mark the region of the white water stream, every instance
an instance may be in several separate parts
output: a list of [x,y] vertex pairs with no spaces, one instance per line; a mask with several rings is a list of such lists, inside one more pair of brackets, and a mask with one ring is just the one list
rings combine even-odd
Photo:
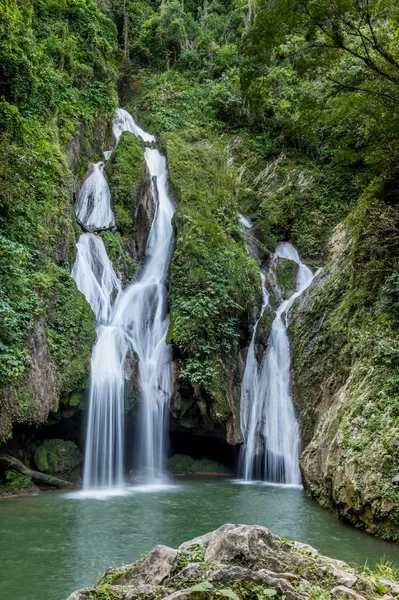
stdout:
[[[127,360],[132,360],[134,353],[139,360],[138,366],[141,395],[140,404],[140,466],[141,479],[152,484],[162,477],[166,423],[171,389],[170,350],[165,341],[169,323],[165,282],[168,269],[173,232],[171,222],[174,210],[167,186],[167,171],[166,160],[156,148],[145,148],[145,159],[152,183],[152,195],[155,206],[155,213],[147,244],[146,261],[138,278],[124,290],[120,290],[120,284],[108,258],[101,238],[93,234],[83,234],[79,240],[77,258],[71,273],[93,309],[97,323],[97,340],[91,357],[89,409],[84,468],[84,489],[101,488],[121,488],[124,483],[124,408]],[[102,169],[95,166],[95,171],[85,182],[76,206],[77,217],[87,226],[98,228],[104,225],[110,213],[110,194]],[[154,137],[140,129],[126,111],[118,108],[113,127],[117,142],[123,131],[129,131],[149,142],[155,141]],[[120,292],[111,307],[113,290]],[[86,209],[89,203],[95,207],[97,211]]]
[[262,273],[263,304],[260,317],[255,325],[251,342],[248,351],[246,366],[241,389],[241,428],[244,439],[244,444],[241,451],[240,464],[241,475],[246,481],[259,480],[282,484],[300,485],[299,454],[300,442],[299,429],[292,402],[290,384],[290,351],[287,330],[287,314],[294,303],[310,285],[314,276],[308,267],[301,261],[295,248],[290,243],[281,243],[276,247],[275,256],[295,262],[299,266],[296,284],[296,291],[278,307],[272,325],[266,353],[259,368],[255,354],[255,343],[257,329],[268,303],[268,295],[264,287],[265,278]]
[[113,293],[121,291],[121,285],[119,280],[107,255],[105,247],[101,237],[92,233],[84,233],[80,237],[76,245],[77,249],[76,259],[72,269],[72,276],[75,280],[79,289],[85,296],[93,311],[97,323],[107,323],[110,313]]
[[103,161],[98,163],[94,163],[92,172],[84,182],[79,194],[75,208],[76,217],[81,223],[89,229],[99,229],[108,228],[114,225],[114,216],[111,207],[111,196],[109,187],[106,179],[103,173],[104,165]]

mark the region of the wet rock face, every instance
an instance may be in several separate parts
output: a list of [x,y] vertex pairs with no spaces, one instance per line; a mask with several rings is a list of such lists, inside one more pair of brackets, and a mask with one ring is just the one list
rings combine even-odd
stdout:
[[334,598],[354,600],[381,600],[394,589],[395,583],[384,580],[377,580],[370,576],[361,576],[343,562],[322,556],[313,548],[304,544],[283,540],[264,527],[227,524],[214,531],[184,543],[176,550],[163,546],[157,546],[146,556],[132,565],[106,571],[99,581],[96,587],[84,589],[73,593],[68,600],[98,600],[104,597],[110,600],[153,600],[157,599],[192,600],[223,597],[237,599],[273,597],[288,600],[305,600],[315,598]]
[[33,329],[28,342],[31,358],[30,366],[17,383],[2,389],[0,400],[0,438],[8,436],[14,422],[34,421],[40,423],[46,420],[50,412],[58,407],[59,386],[57,382],[56,368],[50,352],[43,321],[37,321]]
[[[330,241],[330,260],[314,281],[303,302],[296,312],[290,326],[294,402],[300,424],[303,448],[301,463],[303,482],[308,492],[323,506],[335,509],[341,518],[376,535],[397,540],[399,528],[399,488],[395,478],[398,473],[399,450],[398,437],[398,417],[392,408],[395,396],[385,385],[394,376],[392,366],[375,356],[376,349],[396,344],[389,332],[367,316],[364,307],[356,308],[356,316],[352,317],[347,307],[352,303],[358,304],[359,291],[352,289],[352,279],[355,243],[349,231],[339,226]],[[373,334],[378,331],[378,340]]]

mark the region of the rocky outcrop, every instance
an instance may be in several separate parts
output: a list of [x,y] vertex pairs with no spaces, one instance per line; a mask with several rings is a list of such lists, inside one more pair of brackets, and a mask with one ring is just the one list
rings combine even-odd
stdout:
[[68,600],[98,600],[105,598],[112,600],[180,600],[218,598],[229,598],[233,600],[244,600],[250,598],[278,598],[288,600],[326,599],[371,600],[390,600],[399,590],[399,585],[393,582],[359,574],[343,562],[322,556],[312,547],[283,539],[273,534],[265,527],[227,524],[214,531],[184,543],[176,550],[163,546],[157,546],[143,558],[131,565],[106,571],[95,587],[83,589],[73,593]]
[[374,296],[359,285],[365,277],[361,271],[365,265],[355,263],[359,249],[348,228],[338,227],[330,242],[330,260],[307,294],[307,299],[297,312],[290,328],[293,360],[293,388],[295,404],[300,422],[304,449],[301,458],[301,467],[305,488],[321,505],[335,509],[342,518],[371,533],[398,540],[399,522],[399,487],[395,482],[399,461],[399,424],[395,391],[397,338],[387,314],[381,313],[378,303],[373,305]]
[[31,358],[29,367],[17,382],[0,390],[0,439],[9,435],[14,422],[42,422],[46,420],[50,412],[58,407],[59,384],[57,380],[56,366],[51,355],[43,320],[38,320],[35,325],[30,335],[28,343]]
[[80,124],[64,151],[65,162],[62,182],[56,181],[62,188],[62,200],[53,227],[54,247],[41,249],[39,253],[48,254],[46,263],[35,269],[41,272],[36,274],[37,280],[31,287],[42,287],[40,309],[34,319],[26,343],[27,353],[25,370],[9,384],[0,389],[0,441],[11,437],[14,424],[40,424],[46,422],[50,414],[58,410],[60,399],[86,387],[89,358],[95,334],[92,312],[83,296],[78,290],[69,272],[75,256],[75,241],[80,232],[76,225],[73,210],[74,194],[78,188],[80,178],[79,167],[88,160],[101,160],[103,151],[111,149],[114,143],[111,117],[104,116],[96,118],[90,127]]

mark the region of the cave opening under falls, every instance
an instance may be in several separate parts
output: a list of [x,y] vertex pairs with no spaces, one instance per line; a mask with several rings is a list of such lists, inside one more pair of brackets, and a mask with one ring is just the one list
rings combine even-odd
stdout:
[[[171,219],[175,209],[168,190],[166,158],[154,147],[146,147],[144,153],[147,169],[151,178],[151,191],[154,204],[154,216],[147,241],[145,262],[137,278],[123,290],[115,281],[110,287],[113,277],[102,277],[105,265],[113,271],[111,264],[104,259],[102,249],[97,254],[103,257],[101,268],[96,260],[77,260],[72,271],[77,283],[82,282],[81,270],[91,271],[90,284],[81,290],[86,296],[94,311],[101,305],[101,319],[97,314],[97,340],[94,346],[91,359],[88,418],[85,451],[83,486],[86,491],[95,488],[122,488],[125,484],[125,402],[127,370],[134,356],[138,361],[138,379],[140,390],[139,414],[140,432],[136,447],[139,459],[137,478],[146,483],[156,483],[163,478],[166,427],[171,389],[171,362],[170,347],[165,343],[169,320],[165,282],[168,270],[173,234]],[[118,109],[114,121],[114,134],[118,142],[123,131],[130,131],[147,142],[154,142],[155,138],[138,127],[131,116],[122,109]],[[91,194],[85,196],[93,205],[109,202],[110,194],[102,188],[98,196],[94,185]],[[78,203],[77,210],[85,211],[84,201]],[[113,289],[118,294],[112,305]],[[88,249],[94,248],[96,244],[86,244]],[[104,296],[108,304],[104,308]]]
[[[301,485],[301,476],[299,466],[300,438],[299,427],[293,406],[291,392],[290,369],[291,362],[289,340],[287,331],[289,310],[311,284],[314,276],[310,269],[301,261],[297,251],[291,244],[284,242],[277,245],[274,257],[292,261],[298,265],[298,272],[296,280],[296,291],[287,299],[283,300],[276,310],[270,333],[266,352],[260,366],[257,362],[255,348],[258,325],[268,304],[269,296],[263,291],[263,302],[260,316],[255,325],[248,353],[241,391],[241,426],[244,442],[240,452],[239,467],[239,476],[246,482],[259,480],[271,483],[297,486]],[[265,278],[262,273],[262,290],[264,290]]]

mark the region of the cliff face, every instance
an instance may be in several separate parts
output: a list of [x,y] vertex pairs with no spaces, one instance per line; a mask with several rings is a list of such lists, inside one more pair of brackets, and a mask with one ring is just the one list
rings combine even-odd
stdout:
[[[2,59],[0,91],[0,176],[2,183],[0,193],[0,251],[2,258],[0,272],[0,355],[0,440],[10,437],[13,423],[37,424],[46,420],[50,412],[58,409],[59,403],[70,404],[71,396],[86,388],[88,360],[95,335],[91,310],[69,275],[75,252],[74,244],[78,235],[72,208],[82,161],[89,155],[101,159],[103,150],[109,150],[111,117],[116,104],[116,72],[114,59],[117,46],[116,26],[92,3],[61,4],[28,2],[5,4],[0,9],[0,21],[2,33]],[[75,40],[67,51],[64,43],[66,38]],[[88,41],[88,29],[97,33]]]
[[26,274],[31,283],[30,289],[36,291],[37,305],[30,313],[30,325],[25,344],[26,353],[20,375],[12,377],[10,383],[0,388],[0,440],[10,437],[14,423],[36,424],[45,423],[51,413],[56,413],[60,407],[76,407],[83,398],[88,382],[88,369],[92,346],[96,337],[92,311],[69,274],[75,255],[75,243],[80,233],[75,221],[73,209],[74,199],[80,184],[79,168],[88,155],[93,159],[101,159],[103,151],[112,147],[113,141],[110,118],[101,117],[89,128],[80,125],[60,158],[64,160],[62,174],[64,180],[59,182],[62,202],[54,215],[52,226],[54,230],[51,247],[44,247],[40,262],[31,266],[32,271]]
[[304,449],[300,460],[305,487],[322,505],[336,509],[341,517],[372,533],[397,540],[399,523],[399,488],[397,482],[399,459],[399,420],[397,386],[398,347],[397,324],[393,319],[392,302],[396,303],[389,285],[392,252],[395,239],[388,233],[398,220],[398,210],[374,200],[367,207],[357,208],[349,224],[337,228],[330,242],[330,260],[297,313],[291,326],[293,358],[293,384],[296,406],[301,425]]

